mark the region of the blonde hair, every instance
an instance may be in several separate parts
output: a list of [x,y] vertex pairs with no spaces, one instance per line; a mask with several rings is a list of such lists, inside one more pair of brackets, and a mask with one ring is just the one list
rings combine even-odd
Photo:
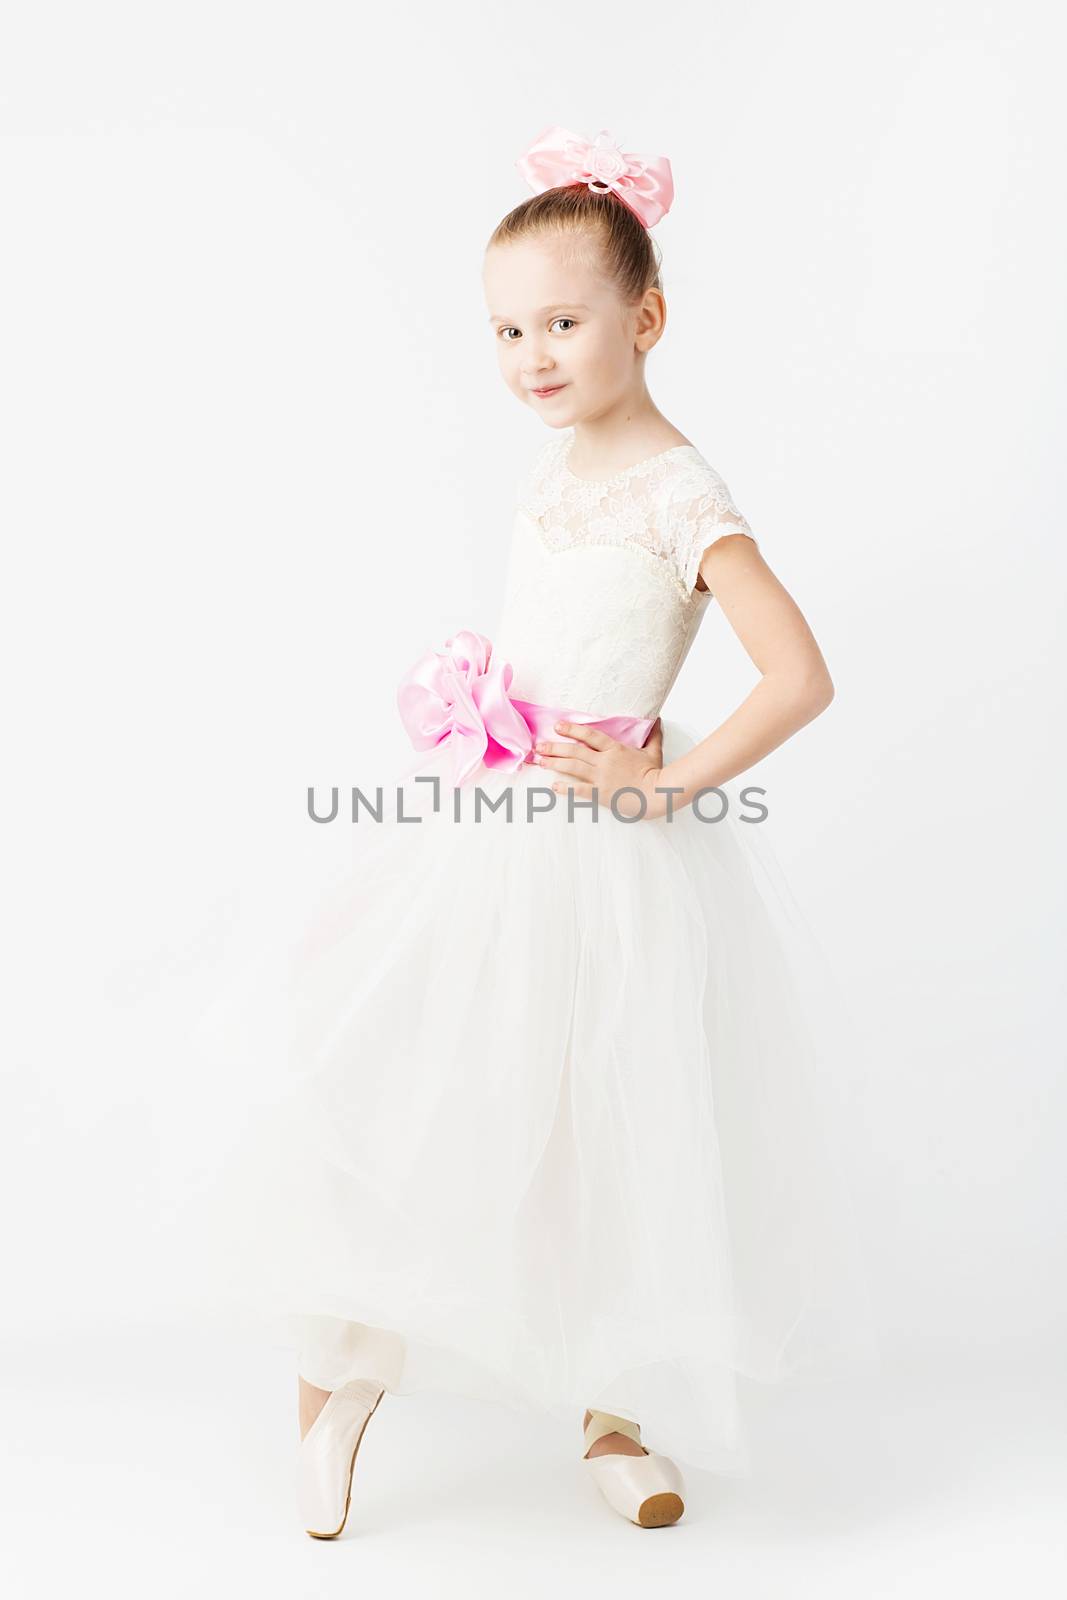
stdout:
[[592,191],[585,182],[555,187],[529,197],[507,214],[496,226],[486,248],[540,235],[574,240],[579,250],[587,241],[594,246],[603,276],[614,286],[625,303],[637,304],[651,286],[662,292],[658,251],[646,227],[631,209],[612,192]]

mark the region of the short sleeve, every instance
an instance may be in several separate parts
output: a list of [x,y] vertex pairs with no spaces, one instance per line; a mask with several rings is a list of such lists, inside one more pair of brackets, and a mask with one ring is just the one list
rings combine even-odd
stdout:
[[759,547],[750,526],[734,502],[727,485],[720,475],[706,463],[700,463],[700,482],[686,486],[686,492],[677,496],[672,507],[680,575],[688,595],[695,589],[703,556],[709,546],[728,534],[744,534]]

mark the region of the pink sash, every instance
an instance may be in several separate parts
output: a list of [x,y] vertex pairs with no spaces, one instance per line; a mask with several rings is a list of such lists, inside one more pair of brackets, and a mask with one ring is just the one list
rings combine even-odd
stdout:
[[482,764],[492,770],[515,771],[528,761],[535,742],[544,739],[563,742],[578,742],[555,730],[557,720],[599,728],[620,743],[641,749],[657,719],[618,715],[600,717],[568,707],[546,705],[511,697],[509,690],[513,675],[512,664],[494,658],[488,637],[464,629],[446,641],[444,651],[427,650],[402,677],[396,696],[401,719],[416,750],[427,751],[449,743],[454,753],[453,781],[460,787],[470,781]]

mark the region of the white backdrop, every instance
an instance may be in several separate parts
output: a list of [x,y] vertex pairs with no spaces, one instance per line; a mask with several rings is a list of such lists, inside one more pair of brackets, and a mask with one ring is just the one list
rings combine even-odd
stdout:
[[[416,6],[373,14],[336,6],[28,7],[6,19],[0,62],[0,411],[6,750],[4,1063],[0,1197],[6,1222],[6,1335],[50,1339],[198,1314],[207,1280],[160,1209],[169,1185],[211,1157],[237,1119],[248,1078],[215,1079],[217,1121],[180,1043],[215,994],[248,927],[280,923],[345,849],[342,829],[314,829],[304,815],[305,786],[373,782],[410,758],[393,700],[400,672],[462,625],[493,633],[516,480],[545,434],[499,381],[480,285],[481,250],[496,220],[528,193],[512,163],[541,127],[556,122],[671,157],[677,201],[657,231],[670,319],[647,370],[654,400],[718,468],[823,646],[838,692],[830,711],[748,775],[768,789],[774,847],[849,1002],[863,1049],[835,1086],[856,1140],[846,1153],[888,1355],[1024,1352],[1066,1336],[1061,827],[1064,560],[1063,27],[1051,4],[547,5],[510,17],[497,5]],[[666,712],[704,734],[747,692],[755,672],[713,606]]]

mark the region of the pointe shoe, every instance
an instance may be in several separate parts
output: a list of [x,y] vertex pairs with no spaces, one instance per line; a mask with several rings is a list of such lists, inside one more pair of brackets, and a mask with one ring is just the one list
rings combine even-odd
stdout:
[[306,1532],[313,1538],[330,1539],[340,1534],[347,1519],[355,1457],[367,1423],[385,1391],[377,1381],[360,1379],[349,1381],[331,1393],[300,1443],[297,1461],[297,1486],[300,1515]]
[[639,1526],[654,1527],[674,1524],[684,1513],[684,1481],[678,1467],[669,1457],[646,1450],[641,1457],[617,1452],[590,1457],[587,1452],[601,1437],[618,1431],[641,1445],[639,1424],[602,1411],[592,1410],[590,1420],[583,1430],[586,1453],[582,1459],[604,1497],[615,1510]]

